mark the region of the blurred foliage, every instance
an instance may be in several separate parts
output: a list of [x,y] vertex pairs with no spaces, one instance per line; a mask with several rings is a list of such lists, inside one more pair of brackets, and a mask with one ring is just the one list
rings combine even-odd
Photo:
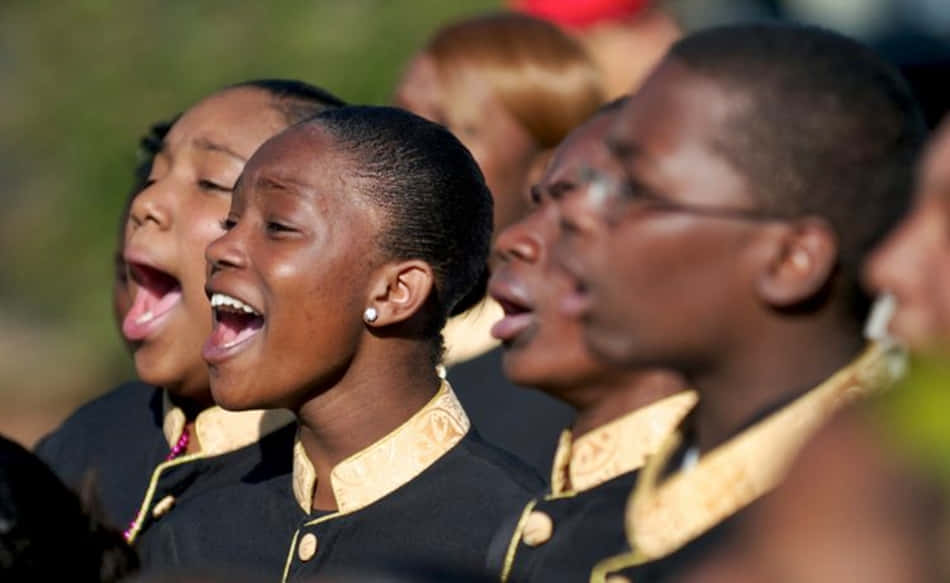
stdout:
[[950,409],[950,363],[946,356],[950,350],[937,351],[938,356],[915,356],[911,361],[908,375],[898,387],[876,399],[875,405],[870,411],[879,427],[883,428],[901,453],[918,463],[931,476],[937,478],[950,496],[950,434],[947,430],[947,413]]
[[118,215],[130,185],[138,138],[153,121],[167,118],[219,87],[250,78],[295,77],[320,85],[353,102],[386,103],[408,57],[445,20],[496,8],[499,3],[488,0],[416,0],[395,2],[382,0],[313,1],[273,0],[266,2],[77,0],[70,2],[4,0],[0,5],[0,181],[3,205],[0,220],[0,407],[6,414],[42,403],[78,402],[132,374],[111,315],[111,259],[118,230]]

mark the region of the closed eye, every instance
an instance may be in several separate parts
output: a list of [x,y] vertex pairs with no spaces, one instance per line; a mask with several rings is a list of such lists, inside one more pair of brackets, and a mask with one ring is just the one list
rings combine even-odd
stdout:
[[200,179],[198,182],[198,186],[203,190],[230,193],[233,191],[233,187],[229,186],[225,186],[217,183],[213,181],[205,179]]
[[266,224],[266,228],[269,233],[275,233],[273,234],[296,232],[296,229],[292,227],[282,223],[274,221],[268,221]]

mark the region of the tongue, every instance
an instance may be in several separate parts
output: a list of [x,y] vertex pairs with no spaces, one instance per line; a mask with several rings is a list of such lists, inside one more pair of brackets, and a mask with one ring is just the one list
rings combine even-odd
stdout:
[[156,318],[171,309],[181,298],[181,289],[177,287],[167,290],[154,290],[146,286],[138,287],[133,303],[123,321],[122,328],[123,333],[128,340],[135,341],[144,339],[151,330],[150,323]]
[[224,311],[219,311],[216,324],[213,329],[209,341],[214,345],[222,348],[226,348],[237,344],[245,340],[256,332],[262,327],[263,321],[261,317],[249,314]]

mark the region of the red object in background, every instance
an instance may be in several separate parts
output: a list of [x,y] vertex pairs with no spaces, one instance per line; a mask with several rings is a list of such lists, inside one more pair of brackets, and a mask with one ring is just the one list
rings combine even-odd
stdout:
[[635,16],[649,4],[648,0],[510,0],[509,4],[513,10],[527,14],[534,17],[546,20],[567,28],[584,28],[605,20],[623,20]]

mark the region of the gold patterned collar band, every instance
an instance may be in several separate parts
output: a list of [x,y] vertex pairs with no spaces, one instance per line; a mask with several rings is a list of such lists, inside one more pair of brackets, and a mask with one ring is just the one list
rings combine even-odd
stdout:
[[553,495],[585,491],[600,485],[618,476],[639,469],[644,463],[647,457],[655,454],[659,447],[697,402],[696,392],[684,391],[636,410],[586,433],[575,440],[569,428],[562,432],[551,475],[551,490]]
[[777,412],[700,458],[697,464],[661,481],[661,476],[682,443],[682,435],[674,431],[656,457],[651,458],[643,470],[626,512],[626,530],[632,549],[641,561],[663,557],[675,551],[774,488],[784,476],[790,464],[805,443],[835,411],[850,400],[887,388],[897,380],[904,356],[898,348],[872,343],[856,360],[820,385]]
[[[407,421],[378,441],[336,465],[330,473],[331,487],[340,513],[353,512],[371,504],[404,485],[420,474],[455,446],[466,434],[470,427],[469,419],[448,383],[444,381],[433,398]],[[294,448],[293,487],[295,498],[304,512],[308,514],[312,511],[312,501],[316,486],[316,473],[298,438]]]
[[[288,410],[255,410],[235,412],[229,411],[214,406],[204,410],[196,417],[193,438],[197,439],[202,455],[221,455],[249,445],[294,421],[294,415]],[[168,393],[163,392],[163,433],[170,447],[174,447],[182,434],[186,423],[185,413],[170,401]]]

